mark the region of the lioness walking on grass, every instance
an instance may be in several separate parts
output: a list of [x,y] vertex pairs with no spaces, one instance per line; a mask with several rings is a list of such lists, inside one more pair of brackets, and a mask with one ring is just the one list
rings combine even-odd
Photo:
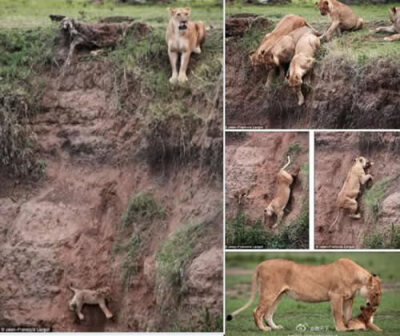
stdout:
[[[173,84],[177,82],[186,82],[188,79],[186,73],[190,58],[192,52],[199,54],[201,53],[201,47],[205,40],[206,30],[204,23],[200,21],[192,22],[189,21],[191,12],[191,8],[168,8],[171,17],[166,32],[166,40],[168,47],[168,53],[172,71],[172,75],[169,81]],[[181,56],[179,74],[177,67],[179,53]]]

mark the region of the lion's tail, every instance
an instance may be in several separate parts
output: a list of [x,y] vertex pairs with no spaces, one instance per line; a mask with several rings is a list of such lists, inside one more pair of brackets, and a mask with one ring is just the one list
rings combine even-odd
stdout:
[[328,230],[330,233],[333,232],[334,227],[336,226],[341,216],[342,216],[343,212],[342,208],[339,208],[338,214],[337,215],[333,223],[330,225]]
[[289,154],[288,156],[288,161],[282,168],[282,170],[284,170],[290,165],[291,161]]
[[306,26],[311,29],[313,34],[319,37],[320,35],[321,37],[322,33],[318,31],[310,25],[311,24],[306,23]]
[[249,300],[244,306],[239,309],[235,311],[231,314],[227,315],[227,321],[229,321],[233,319],[233,317],[237,315],[241,312],[245,310],[251,305],[255,298],[257,293],[258,285],[258,280],[259,272],[257,267],[253,274],[252,279],[252,283],[251,296]]

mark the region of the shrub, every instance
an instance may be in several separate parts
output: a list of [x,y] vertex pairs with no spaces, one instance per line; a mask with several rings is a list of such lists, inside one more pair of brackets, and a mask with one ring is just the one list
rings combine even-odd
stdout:
[[384,178],[375,182],[371,188],[365,192],[363,200],[365,209],[365,221],[367,224],[370,223],[375,222],[379,213],[381,204],[386,192],[390,185],[393,179]]
[[141,240],[139,235],[131,236],[128,246],[128,252],[124,260],[122,267],[122,279],[124,288],[128,288],[130,283],[133,275],[138,272],[140,267],[138,259],[140,255],[140,248]]
[[169,237],[166,240],[159,248],[156,255],[157,269],[157,278],[162,281],[164,281],[171,286],[178,287],[182,284],[186,270],[194,258],[194,248],[198,239],[202,234],[202,227],[201,223],[192,223],[184,225],[180,228]]
[[129,227],[134,221],[141,220],[152,220],[157,218],[164,219],[166,215],[164,210],[152,197],[152,196],[146,193],[140,193],[132,195],[124,212],[121,219],[121,227],[125,228]]

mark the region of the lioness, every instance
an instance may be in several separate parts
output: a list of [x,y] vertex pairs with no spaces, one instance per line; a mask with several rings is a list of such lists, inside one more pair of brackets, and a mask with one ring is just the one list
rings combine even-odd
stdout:
[[[295,52],[296,46],[300,38],[304,35],[310,33],[315,34],[319,34],[315,30],[307,26],[304,26],[293,31],[287,35],[282,36],[271,49],[267,52],[264,50],[261,51],[261,56],[264,60],[266,66],[270,68],[277,67],[282,67],[282,65],[291,61]],[[284,69],[280,68],[280,73],[284,73]]]
[[346,179],[342,188],[338,195],[337,199],[336,204],[339,209],[339,212],[336,218],[329,228],[329,232],[333,232],[334,227],[339,223],[339,219],[342,215],[344,210],[346,210],[350,213],[350,217],[354,219],[360,219],[361,217],[360,213],[357,213],[358,209],[358,204],[356,199],[360,191],[360,187],[373,178],[371,174],[366,174],[366,170],[370,168],[374,164],[364,157],[360,156],[360,157],[355,158],[354,163],[352,167],[348,173]]
[[[381,281],[376,275],[369,272],[349,259],[340,259],[333,263],[327,265],[313,266],[298,264],[288,260],[278,259],[273,259],[260,263],[253,274],[251,295],[250,299],[244,306],[227,316],[228,321],[251,305],[256,296],[258,281],[260,288],[259,303],[253,312],[255,323],[260,330],[267,331],[274,329],[280,329],[284,327],[275,325],[273,317],[279,302],[284,294],[296,300],[310,303],[314,303],[330,301],[337,331],[348,330],[345,325],[351,318],[353,301],[358,290],[366,300],[366,306],[379,306],[381,293]],[[264,326],[263,319],[267,322],[268,326]]]
[[336,32],[338,36],[341,36],[342,31],[353,31],[362,29],[363,25],[363,19],[354,14],[354,13],[350,7],[335,0],[321,0],[315,3],[320,11],[320,14],[324,16],[329,15],[332,21],[331,25],[320,39],[329,41],[331,38],[333,33]]
[[[187,77],[186,73],[190,58],[192,52],[199,54],[201,53],[201,47],[205,40],[206,30],[204,23],[200,21],[194,22],[189,22],[191,10],[190,8],[176,8],[178,9],[168,8],[171,17],[166,32],[166,40],[168,47],[168,53],[172,71],[172,77],[169,79],[170,83],[176,83],[176,81],[183,82],[187,81]],[[181,59],[179,71],[179,76],[177,69],[178,54],[181,54]]]
[[312,33],[307,33],[301,37],[296,45],[295,54],[290,64],[289,71],[289,75],[288,82],[290,87],[294,88],[298,98],[298,105],[300,106],[304,104],[304,96],[301,90],[301,86],[303,82],[303,77],[311,70],[315,60],[313,56],[315,52],[320,46],[320,38]]
[[284,36],[297,29],[308,25],[306,21],[302,17],[295,15],[287,15],[281,19],[276,26],[273,31],[265,35],[257,50],[253,52],[249,55],[252,66],[265,65],[268,72],[267,80],[265,84],[267,87],[270,86],[272,80],[275,73],[275,68],[272,70],[270,66],[266,65],[264,59],[271,49],[282,36]]
[[392,24],[391,26],[385,27],[379,27],[370,31],[375,33],[380,32],[382,32],[395,33],[392,35],[384,38],[385,41],[390,41],[399,40],[400,38],[400,7],[393,7],[391,8],[390,9],[390,20]]
[[275,196],[264,211],[264,223],[267,224],[267,217],[275,214],[277,218],[275,223],[272,228],[275,229],[283,218],[284,210],[289,200],[291,190],[290,187],[294,180],[292,175],[284,170],[291,164],[290,157],[288,155],[288,161],[280,170],[277,175],[277,190]]
[[82,313],[82,308],[84,304],[95,305],[99,305],[107,319],[113,318],[113,314],[109,311],[106,305],[106,299],[111,295],[111,288],[107,287],[100,288],[96,290],[81,289],[77,289],[70,285],[69,288],[74,292],[74,296],[69,302],[69,309],[76,312],[80,320],[84,320],[84,316]]
[[373,317],[376,310],[375,308],[371,306],[366,307],[364,306],[360,306],[361,314],[355,318],[351,319],[347,324],[347,327],[351,330],[365,330],[382,331],[382,329],[381,329],[373,323]]

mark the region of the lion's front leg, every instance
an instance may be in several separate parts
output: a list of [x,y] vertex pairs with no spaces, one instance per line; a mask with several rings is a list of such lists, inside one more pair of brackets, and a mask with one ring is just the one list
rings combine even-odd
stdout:
[[329,41],[331,39],[333,32],[335,32],[339,26],[340,25],[340,21],[336,20],[334,21],[333,21],[331,25],[327,31],[325,32],[321,38],[321,41]]
[[378,327],[378,326],[373,323],[368,323],[367,326],[367,328],[374,331],[381,332],[382,330],[382,329]]
[[168,53],[171,66],[172,70],[172,75],[169,80],[171,84],[176,82],[178,78],[177,65],[178,53],[168,50]]
[[348,300],[345,300],[343,304],[344,318],[344,323],[346,326],[351,319],[352,317],[352,311],[354,299],[352,298]]
[[188,80],[187,75],[187,70],[190,58],[191,52],[190,51],[182,53],[181,58],[181,62],[178,79],[179,82],[185,82]]
[[368,174],[364,175],[363,175],[360,180],[360,183],[363,185],[370,180],[374,179],[373,178],[372,175]]
[[336,294],[332,294],[331,297],[331,307],[335,322],[335,326],[337,331],[344,331],[348,330],[345,325],[343,319],[343,297],[340,295]]
[[113,317],[113,315],[109,310],[106,305],[105,301],[104,299],[99,301],[99,305],[105,315],[107,319],[109,319]]
[[268,72],[267,79],[265,83],[265,87],[268,89],[270,89],[272,86],[272,84],[276,75],[275,70],[276,69],[269,69]]
[[394,27],[395,26],[390,26],[388,27],[380,27],[370,30],[371,33],[378,33],[382,32],[391,33],[395,33],[396,31]]

